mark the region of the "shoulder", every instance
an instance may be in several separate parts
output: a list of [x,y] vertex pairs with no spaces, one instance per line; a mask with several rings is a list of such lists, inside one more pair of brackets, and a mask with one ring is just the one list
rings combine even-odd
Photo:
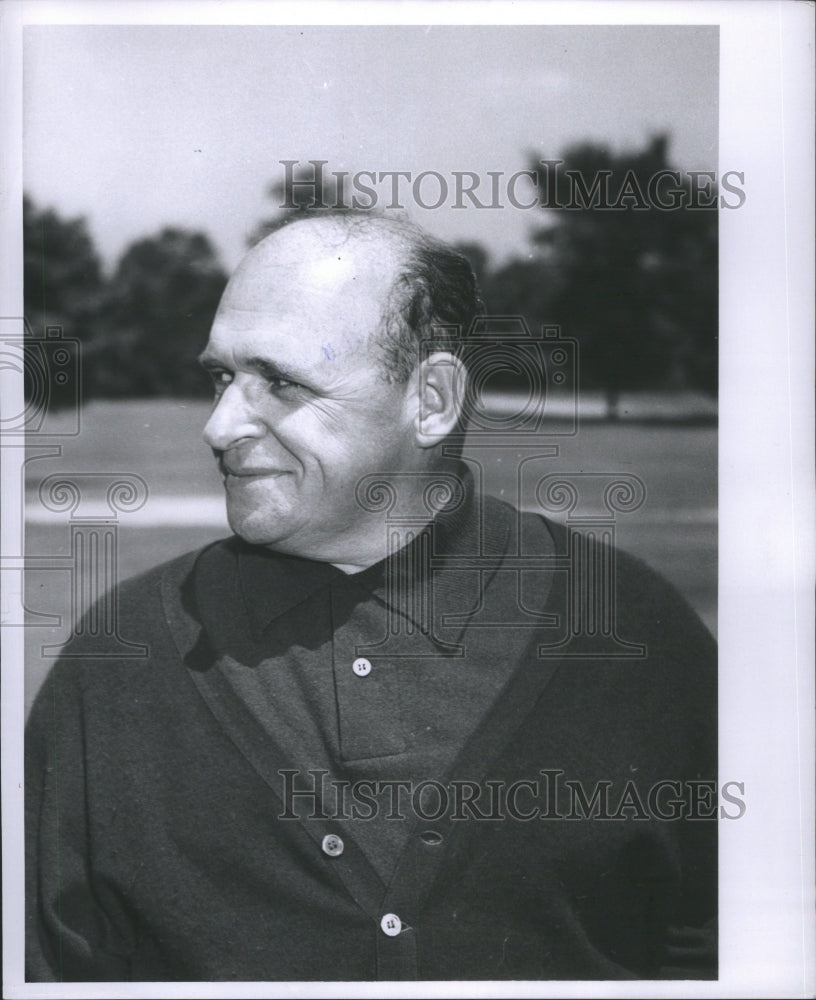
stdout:
[[80,694],[89,686],[100,687],[139,683],[140,678],[153,677],[157,668],[178,662],[184,625],[192,632],[196,624],[185,611],[188,592],[198,565],[203,560],[224,559],[232,544],[232,539],[223,539],[159,564],[116,585],[86,610],[47,677],[49,684],[59,686],[60,698],[69,699],[71,693]]
[[[525,554],[533,554],[552,560],[552,566],[569,584],[574,600],[581,594],[589,601],[591,590],[613,615],[621,634],[628,632],[641,636],[655,648],[667,652],[693,652],[711,656],[715,647],[714,639],[686,598],[660,571],[639,557],[613,544],[610,536],[599,530],[577,528],[552,520],[536,512],[514,512],[518,520],[518,538],[523,540]],[[492,505],[499,504],[512,512],[511,506],[494,500]]]
[[116,588],[118,595],[122,598],[137,600],[160,590],[163,585],[172,584],[181,585],[202,558],[212,558],[221,553],[229,552],[233,544],[233,538],[225,538],[216,541],[200,548],[189,551],[156,565],[141,573],[125,579]]
[[541,553],[550,538],[553,573],[551,596],[546,609],[555,613],[560,623],[556,646],[570,657],[586,661],[582,671],[566,671],[585,680],[591,673],[600,700],[606,707],[617,705],[621,718],[648,708],[662,717],[667,727],[674,718],[678,732],[694,727],[702,746],[716,730],[717,690],[717,649],[715,639],[688,601],[665,576],[642,559],[614,545],[598,529],[576,529],[533,513],[521,513],[522,536],[536,539]]
[[193,578],[204,569],[210,573],[222,572],[227,566],[235,564],[236,538],[230,537],[215,541],[198,549],[192,550],[157,565],[139,574],[125,579],[114,588],[119,616],[123,622],[134,622],[143,618],[147,614],[157,613],[170,602],[183,600],[185,590],[192,585]]

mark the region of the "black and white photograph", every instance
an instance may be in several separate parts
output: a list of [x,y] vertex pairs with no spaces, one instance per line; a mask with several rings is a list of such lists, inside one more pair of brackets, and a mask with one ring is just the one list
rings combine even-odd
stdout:
[[2,291],[3,877],[5,997],[383,996],[804,997],[814,993],[813,734],[813,105],[812,6],[791,3],[317,4],[10,3],[0,12],[4,61]]

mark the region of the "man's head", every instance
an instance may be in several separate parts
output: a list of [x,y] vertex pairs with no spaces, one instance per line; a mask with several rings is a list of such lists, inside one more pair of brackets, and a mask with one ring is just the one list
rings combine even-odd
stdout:
[[437,349],[420,358],[419,344],[442,326],[466,327],[479,308],[473,273],[462,257],[407,224],[379,218],[333,216],[304,218],[276,231],[246,255],[224,292],[202,360],[214,380],[216,400],[203,436],[217,455],[224,476],[230,525],[245,540],[302,556],[343,565],[363,566],[381,557],[377,527],[356,500],[358,480],[370,473],[425,472],[439,467],[442,441],[459,425],[466,373],[443,333]]

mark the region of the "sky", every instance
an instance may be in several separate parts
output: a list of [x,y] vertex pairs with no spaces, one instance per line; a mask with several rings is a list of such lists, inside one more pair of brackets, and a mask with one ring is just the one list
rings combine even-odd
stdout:
[[[275,213],[267,188],[284,177],[283,160],[328,159],[326,170],[440,172],[453,187],[452,171],[475,171],[489,192],[488,170],[509,175],[528,166],[529,156],[555,158],[571,143],[592,140],[619,150],[641,147],[657,131],[671,133],[670,159],[682,170],[717,170],[718,35],[716,27],[614,26],[150,26],[27,26],[24,37],[24,187],[39,205],[51,205],[67,218],[83,215],[108,267],[131,241],[174,225],[207,231],[229,269],[237,263],[257,222]],[[503,209],[453,209],[453,193],[439,209],[422,208],[403,187],[409,217],[443,239],[481,241],[496,261],[527,252],[529,231],[542,222],[540,210],[524,211],[504,202]],[[438,190],[433,179],[422,187],[419,201],[432,204]]]

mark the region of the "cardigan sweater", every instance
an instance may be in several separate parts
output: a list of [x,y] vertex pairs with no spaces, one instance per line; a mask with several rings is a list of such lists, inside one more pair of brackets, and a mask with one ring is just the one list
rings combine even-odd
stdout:
[[[28,980],[35,981],[298,981],[712,978],[716,971],[716,659],[713,639],[676,590],[641,562],[544,520],[488,499],[484,522],[489,542],[481,569],[455,562],[440,592],[461,601],[469,579],[483,597],[475,611],[446,612],[444,642],[477,642],[482,651],[514,665],[509,680],[434,789],[445,809],[417,803],[393,875],[385,879],[356,841],[347,821],[326,808],[300,819],[288,813],[282,782],[298,768],[226,680],[227,661],[193,596],[202,553],[187,554],[120,587],[121,636],[150,644],[144,659],[65,657],[57,663],[36,699],[27,728],[26,792]],[[614,568],[611,622],[594,620],[576,585],[576,558]],[[523,574],[538,578],[538,624],[518,620]],[[517,541],[524,535],[524,556],[539,561],[521,563]]]

